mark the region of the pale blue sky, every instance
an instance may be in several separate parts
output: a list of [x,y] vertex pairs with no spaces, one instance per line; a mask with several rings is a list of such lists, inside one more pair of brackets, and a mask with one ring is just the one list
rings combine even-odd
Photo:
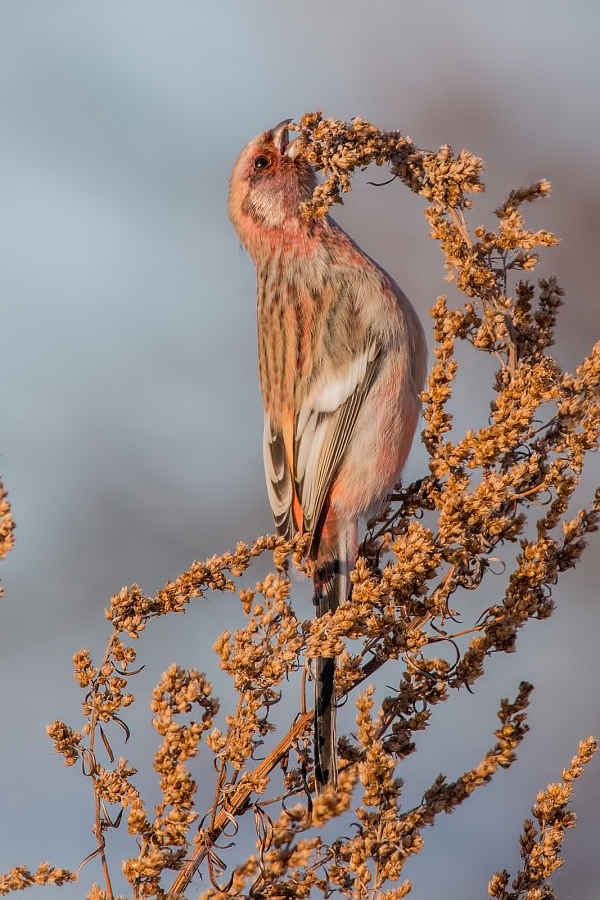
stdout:
[[[45,860],[73,868],[93,849],[91,798],[83,778],[53,755],[44,726],[57,717],[79,727],[78,692],[71,675],[71,653],[86,645],[98,656],[106,639],[103,611],[111,594],[135,580],[149,593],[199,559],[271,530],[261,459],[262,414],[256,372],[253,268],[226,219],[228,171],[249,138],[284,118],[319,108],[339,119],[359,115],[384,128],[398,127],[421,147],[464,146],[485,158],[487,193],[479,202],[479,216],[491,224],[490,212],[510,189],[547,176],[555,187],[550,199],[526,212],[531,222],[559,233],[562,245],[544,256],[540,273],[557,272],[569,293],[556,347],[562,363],[573,368],[600,335],[597,159],[600,151],[600,61],[597,49],[600,8],[591,2],[393,0],[316,2],[149,0],[3,0],[0,4],[0,320],[3,355],[3,396],[0,435],[1,466],[18,525],[16,548],[2,567],[6,596],[0,606],[0,871]],[[516,765],[425,835],[427,847],[408,867],[415,900],[483,897],[495,869],[518,867],[518,833],[539,788],[560,775],[582,737],[600,732],[597,645],[600,628],[596,542],[580,572],[566,576],[557,592],[558,611],[549,623],[529,625],[515,657],[494,660],[475,697],[456,696],[419,741],[421,752],[406,764],[407,804],[441,771],[455,778],[491,745],[498,698],[515,695],[520,679],[534,681],[531,729]],[[437,294],[447,291],[439,250],[427,236],[421,201],[396,184],[376,190],[363,178],[336,217],[406,290],[424,319]],[[214,671],[210,643],[235,617],[234,600],[219,597],[180,620],[154,625],[138,647],[147,668],[139,684],[130,757],[148,763],[153,747],[144,695],[171,661]],[[559,896],[594,900],[600,878],[600,767],[596,761],[577,793],[578,830],[568,837],[565,867],[555,879]],[[459,399],[459,427],[486,414],[476,373]],[[93,861],[65,897],[80,897],[101,872]],[[408,478],[423,474],[426,458],[418,446],[409,461]],[[457,715],[474,738],[472,747],[450,727]],[[200,780],[212,778],[208,757],[197,763]],[[600,464],[593,458],[588,485],[600,482]]]

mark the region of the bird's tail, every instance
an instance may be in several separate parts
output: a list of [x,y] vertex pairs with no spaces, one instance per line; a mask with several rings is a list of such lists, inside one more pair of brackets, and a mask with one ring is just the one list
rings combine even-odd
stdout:
[[[326,520],[320,539],[314,572],[314,588],[313,599],[318,617],[335,610],[348,599],[351,587],[350,574],[355,562],[356,550],[355,528],[336,528],[337,523]],[[318,657],[315,661],[315,711],[314,734],[315,778],[317,796],[330,786],[337,787],[337,763],[336,714],[334,690],[335,657]]]

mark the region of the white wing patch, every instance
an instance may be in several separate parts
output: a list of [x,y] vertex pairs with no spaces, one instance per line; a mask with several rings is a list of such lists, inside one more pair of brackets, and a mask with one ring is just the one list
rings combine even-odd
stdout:
[[[347,368],[335,377],[322,377],[310,392],[307,402],[316,412],[335,412],[350,396],[364,378],[368,363],[376,354],[376,346],[372,345],[355,358]],[[297,427],[300,432],[300,419]]]

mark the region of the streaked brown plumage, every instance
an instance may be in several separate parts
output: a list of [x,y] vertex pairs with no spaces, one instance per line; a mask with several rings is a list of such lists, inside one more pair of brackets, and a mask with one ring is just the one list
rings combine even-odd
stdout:
[[[312,534],[310,557],[314,562],[314,601],[318,616],[334,610],[350,596],[350,573],[356,560],[359,517],[376,513],[399,477],[408,455],[420,412],[419,394],[425,379],[426,347],[423,330],[415,311],[396,283],[329,218],[305,220],[298,211],[302,201],[310,198],[317,179],[302,152],[302,138],[289,142],[288,120],[250,142],[237,159],[230,179],[229,214],[242,242],[255,262],[258,282],[257,308],[260,381],[265,411],[264,456],[268,493],[278,533],[287,536],[307,531]],[[334,659],[318,658],[316,665],[315,740],[315,773],[317,792],[337,782],[335,740]]]

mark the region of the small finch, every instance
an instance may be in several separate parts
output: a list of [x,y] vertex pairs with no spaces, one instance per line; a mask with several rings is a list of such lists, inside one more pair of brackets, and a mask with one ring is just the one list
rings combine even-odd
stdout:
[[[419,395],[425,380],[427,351],[423,329],[412,305],[391,277],[369,258],[331,218],[302,218],[300,204],[311,198],[316,182],[315,173],[303,154],[303,138],[289,139],[289,119],[251,141],[237,159],[229,181],[229,217],[256,266],[258,286],[257,307],[260,382],[265,412],[263,450],[268,494],[278,534],[288,537],[309,531],[316,614],[321,617],[349,599],[351,591],[350,574],[357,560],[359,517],[375,515],[384,505],[406,462],[420,413]],[[316,793],[337,784],[334,678],[335,658],[316,659],[314,752]]]

